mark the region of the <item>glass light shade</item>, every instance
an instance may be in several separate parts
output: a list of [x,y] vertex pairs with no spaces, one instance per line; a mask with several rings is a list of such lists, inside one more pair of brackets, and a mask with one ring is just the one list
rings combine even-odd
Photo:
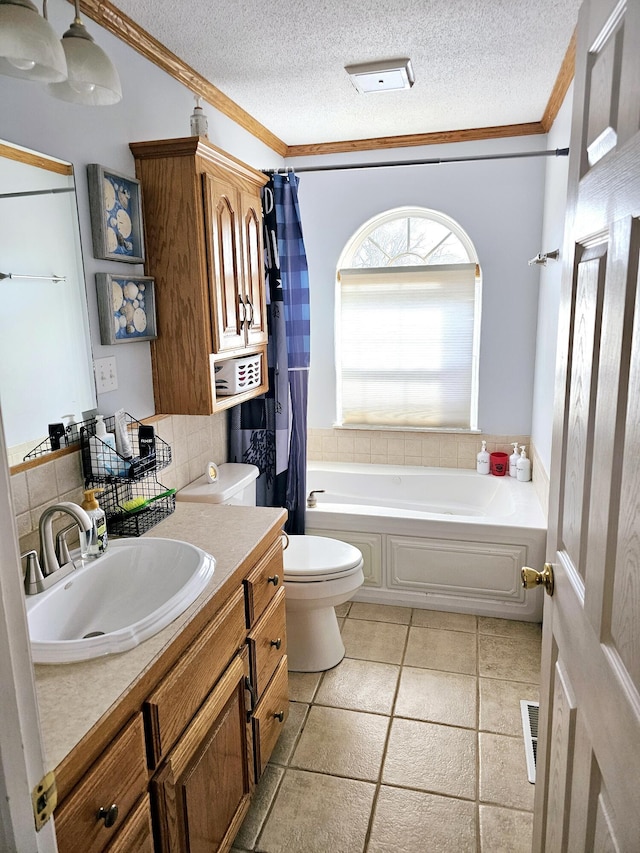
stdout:
[[56,82],[65,80],[67,73],[65,56],[59,38],[47,20],[40,15],[36,7],[27,0],[19,0],[18,4],[7,0],[0,0],[0,74],[13,77],[41,82]]
[[67,33],[63,36],[62,43],[67,62],[68,76],[65,82],[50,84],[49,89],[52,95],[66,101],[87,105],[109,105],[117,103],[122,99],[122,93],[119,75],[107,55],[88,35],[83,25],[75,22]]

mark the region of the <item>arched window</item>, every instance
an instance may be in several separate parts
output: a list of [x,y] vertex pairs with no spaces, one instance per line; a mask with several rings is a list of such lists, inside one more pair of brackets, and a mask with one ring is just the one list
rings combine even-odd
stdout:
[[469,237],[457,223],[440,212],[420,208],[393,209],[369,221],[356,233],[342,253],[338,271],[337,326],[338,416],[343,425],[471,429],[477,428],[477,381],[481,296],[480,272],[477,255]]

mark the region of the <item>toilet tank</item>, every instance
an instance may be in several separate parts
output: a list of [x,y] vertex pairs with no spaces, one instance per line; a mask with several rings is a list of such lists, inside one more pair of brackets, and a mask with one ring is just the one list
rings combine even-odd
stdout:
[[222,463],[218,468],[218,476],[214,482],[210,482],[205,474],[176,493],[176,500],[232,505],[256,506],[256,482],[259,472],[257,466],[241,463]]

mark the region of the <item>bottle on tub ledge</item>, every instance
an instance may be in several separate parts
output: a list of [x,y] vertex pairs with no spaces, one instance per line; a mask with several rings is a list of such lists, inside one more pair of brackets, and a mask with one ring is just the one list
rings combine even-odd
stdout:
[[513,449],[513,453],[509,457],[509,476],[516,478],[517,476],[517,464],[520,457],[518,450],[518,442],[512,442]]
[[531,461],[526,457],[525,446],[521,446],[521,453],[517,463],[517,480],[521,482],[529,482],[531,479]]
[[482,449],[477,455],[477,472],[481,474],[490,474],[490,457],[486,447],[487,442],[483,439],[482,444]]

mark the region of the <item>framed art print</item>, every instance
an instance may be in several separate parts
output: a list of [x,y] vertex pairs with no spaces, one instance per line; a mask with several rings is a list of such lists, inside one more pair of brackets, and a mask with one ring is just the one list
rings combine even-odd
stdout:
[[155,301],[155,283],[153,278],[145,276],[132,276],[114,275],[107,273],[96,273],[96,279],[101,337],[102,345],[110,345],[128,342],[154,340],[157,336]]
[[87,168],[94,256],[99,259],[114,260],[132,263],[141,263],[145,261],[143,235],[140,182],[136,179],[125,176],[97,164],[88,164]]

